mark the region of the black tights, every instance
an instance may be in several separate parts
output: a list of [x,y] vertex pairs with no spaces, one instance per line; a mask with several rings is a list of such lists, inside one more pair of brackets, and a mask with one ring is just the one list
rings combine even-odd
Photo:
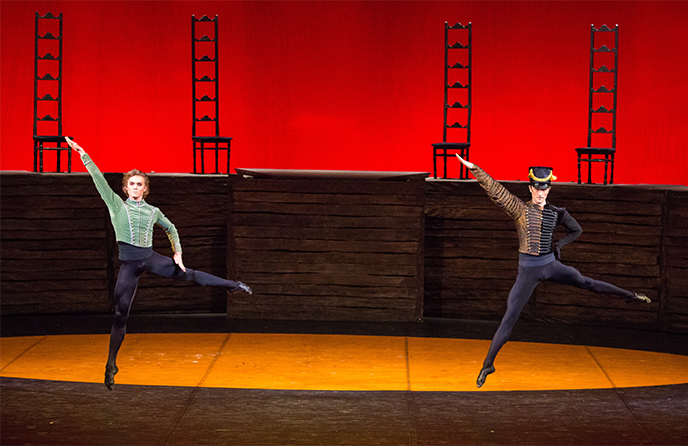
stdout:
[[592,279],[583,275],[573,267],[567,266],[556,260],[550,263],[540,266],[519,266],[517,279],[509,294],[506,312],[497,331],[494,336],[487,355],[483,364],[483,368],[491,367],[498,352],[508,340],[512,330],[536,286],[543,280],[549,280],[598,293],[614,294],[624,298],[629,299],[635,295],[631,292],[608,283]]
[[115,302],[115,315],[110,337],[109,353],[106,368],[114,368],[117,354],[124,339],[126,331],[126,324],[132,303],[138,284],[139,277],[147,271],[157,275],[182,281],[194,282],[201,285],[219,286],[235,292],[238,288],[238,282],[221,278],[207,273],[188,268],[184,272],[172,259],[153,252],[151,257],[141,260],[126,261],[120,260],[120,269],[114,292]]

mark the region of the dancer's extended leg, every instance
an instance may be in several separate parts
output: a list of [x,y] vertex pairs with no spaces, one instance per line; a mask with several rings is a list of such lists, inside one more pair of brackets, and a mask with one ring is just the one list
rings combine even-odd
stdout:
[[570,266],[565,265],[558,261],[547,264],[547,278],[553,281],[583,289],[600,294],[613,294],[618,296],[628,303],[636,301],[650,303],[651,301],[645,295],[629,291],[604,281],[597,280],[584,276],[576,269]]
[[189,268],[184,271],[175,264],[173,259],[168,257],[163,256],[154,252],[152,257],[148,259],[149,263],[149,271],[157,275],[182,281],[194,282],[201,285],[222,287],[231,292],[240,291],[251,293],[250,288],[241,282],[221,278],[211,274]]

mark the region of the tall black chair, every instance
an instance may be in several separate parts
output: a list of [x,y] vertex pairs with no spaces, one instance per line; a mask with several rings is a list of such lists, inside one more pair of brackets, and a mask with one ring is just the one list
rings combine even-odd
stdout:
[[[219,166],[220,152],[226,152],[226,173],[229,173],[231,138],[220,136],[219,113],[218,20],[217,15],[212,19],[205,15],[199,19],[192,15],[192,75],[193,117],[192,132],[194,173],[205,174],[205,151],[214,152],[215,160],[215,173],[220,173]],[[212,31],[212,39],[205,33],[201,38],[197,37],[197,23],[199,29],[203,26],[203,31]],[[197,57],[197,52],[205,52],[201,58]],[[200,172],[198,166],[200,160]]]
[[[597,29],[591,24],[589,87],[588,129],[587,146],[576,149],[577,155],[578,183],[581,184],[581,162],[588,162],[588,176],[587,183],[592,185],[592,163],[604,162],[604,185],[608,184],[607,180],[609,171],[609,184],[613,184],[614,168],[614,159],[616,150],[617,130],[616,122],[617,112],[618,76],[618,56],[619,26],[610,29],[606,24]],[[601,83],[612,81],[611,89]],[[611,66],[603,65],[599,64],[606,63]],[[605,39],[603,44],[599,41]]]
[[[437,178],[437,159],[442,158],[444,162],[443,178],[447,178],[447,159],[458,154],[468,161],[469,154],[471,131],[472,97],[472,22],[465,26],[460,23],[451,26],[445,21],[445,52],[444,77],[443,142],[433,144],[433,166],[434,178]],[[452,142],[447,142],[448,136],[448,130],[452,130],[458,139],[464,141]],[[460,163],[460,179],[468,178],[468,170]],[[456,121],[449,125],[449,120],[460,119],[464,124]],[[452,41],[450,45],[450,31],[452,31]]]
[[67,172],[71,172],[71,151],[62,135],[62,84],[63,76],[62,67],[63,13],[56,16],[49,12],[42,16],[36,11],[35,16],[34,95],[33,137],[34,149],[34,172],[44,172],[44,151],[56,151],[56,172],[61,172],[61,152],[67,152]]

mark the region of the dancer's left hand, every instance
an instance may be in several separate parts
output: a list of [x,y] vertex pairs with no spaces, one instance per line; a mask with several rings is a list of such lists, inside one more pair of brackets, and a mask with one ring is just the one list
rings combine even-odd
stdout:
[[186,269],[183,263],[182,258],[182,253],[180,252],[175,252],[173,259],[176,264],[185,272],[186,272]]

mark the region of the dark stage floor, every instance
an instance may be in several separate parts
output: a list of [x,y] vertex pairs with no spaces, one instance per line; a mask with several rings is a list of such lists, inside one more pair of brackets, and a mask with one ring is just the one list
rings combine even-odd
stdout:
[[[688,370],[684,384],[566,390],[499,391],[369,391],[269,390],[262,388],[224,388],[118,384],[111,393],[101,383],[77,382],[9,377],[0,378],[1,429],[0,444],[192,444],[287,445],[333,444],[454,445],[681,445],[688,444]],[[303,321],[228,321],[224,315],[148,315],[131,315],[128,333],[249,333],[357,335],[478,340],[489,339],[497,326],[495,322],[430,319],[418,324],[339,323]],[[636,330],[521,322],[517,326],[511,340],[520,342],[622,349],[688,356],[688,335]],[[107,315],[57,316],[46,318],[2,317],[2,337],[86,334],[108,334],[111,317]],[[661,374],[662,364],[648,363],[649,376]],[[527,366],[538,370],[538,363]]]

